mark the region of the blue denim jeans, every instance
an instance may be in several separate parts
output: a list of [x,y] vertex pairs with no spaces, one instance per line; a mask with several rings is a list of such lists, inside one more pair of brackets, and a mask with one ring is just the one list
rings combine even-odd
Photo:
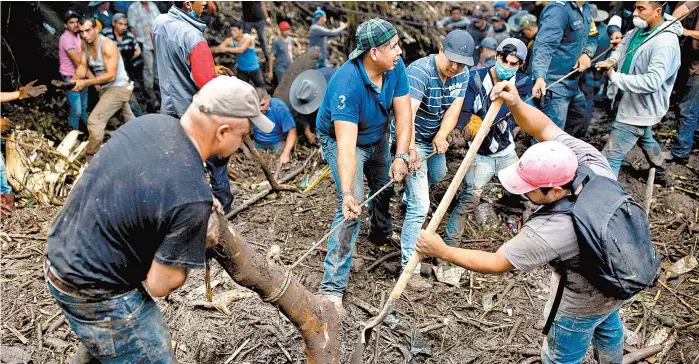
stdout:
[[283,152],[284,149],[286,145],[286,141],[284,140],[281,141],[277,143],[268,145],[269,144],[263,144],[256,142],[258,141],[253,140],[253,144],[257,150],[266,150],[271,151],[277,153]]
[[611,131],[607,142],[601,153],[608,159],[611,168],[618,178],[622,162],[629,151],[638,143],[649,162],[652,167],[661,170],[665,170],[666,166],[659,143],[653,137],[652,126],[643,127],[626,124],[618,121],[614,121],[611,126]]
[[92,357],[102,363],[177,363],[171,344],[171,336],[168,328],[153,299],[142,289],[135,289],[119,295],[99,301],[75,297],[59,290],[47,279],[47,288],[66,318],[71,328]]
[[222,158],[217,156],[213,156],[206,160],[206,166],[209,173],[212,190],[214,196],[221,204],[225,211],[229,210],[234,198],[230,188],[230,184],[227,165],[230,158]]
[[[439,182],[446,176],[447,168],[445,154],[436,154],[429,159],[422,162],[419,170],[408,174],[404,182],[405,188],[405,197],[407,204],[406,212],[401,234],[401,244],[402,266],[405,267],[413,253],[416,240],[429,211],[430,205],[430,200],[429,191],[430,187]],[[432,153],[433,149],[432,145],[416,143],[416,151],[421,159]],[[415,272],[419,272],[419,265],[415,268]]]
[[577,137],[585,136],[588,127],[587,108],[587,103],[584,95],[582,91],[578,91],[575,95],[569,96],[563,96],[547,91],[545,96],[541,99],[540,109],[545,114],[559,127],[571,135]]
[[[350,268],[353,251],[360,232],[360,221],[364,218],[361,216],[353,221],[347,221],[328,238],[328,251],[324,261],[324,274],[320,289],[320,293],[338,296],[343,295],[349,280]],[[356,162],[354,182],[354,192],[361,204],[365,200],[364,185],[364,177],[366,177],[370,195],[389,182],[388,174],[391,162],[391,158],[388,141],[384,138],[373,146],[356,146]],[[370,223],[370,234],[374,236],[389,236],[392,232],[392,220],[389,213],[389,203],[394,191],[390,186],[376,197],[368,206]],[[337,159],[338,153],[336,140],[327,136],[319,135],[323,155],[329,166],[334,180],[338,195],[338,201],[337,210],[331,228],[340,223],[344,217],[342,211],[342,189],[339,176]]]
[[[79,92],[66,91],[66,96],[71,109],[68,119],[68,124],[72,130],[82,130],[86,132],[87,128],[88,112],[87,114],[88,100],[88,87]],[[73,77],[63,76],[64,82],[69,82]],[[80,123],[82,120],[82,126]]]
[[4,160],[4,154],[0,154],[0,193],[7,194],[13,193],[12,192],[12,188],[10,185],[7,177],[6,168]]
[[672,156],[679,157],[687,157],[692,150],[694,134],[697,129],[699,117],[699,75],[691,75],[688,80],[686,93],[680,104],[680,113],[678,129],[671,151]]
[[458,246],[466,225],[466,215],[472,212],[478,204],[484,187],[501,169],[518,162],[517,153],[513,150],[505,155],[497,157],[488,156],[477,154],[464,177],[463,189],[449,218],[448,224],[445,233],[445,243],[451,246]]
[[544,364],[576,364],[582,362],[591,342],[594,343],[596,360],[600,364],[611,364],[622,363],[624,342],[623,335],[623,325],[619,316],[619,310],[615,311],[609,314],[594,316],[585,316],[575,317],[558,313],[544,342],[542,357]]

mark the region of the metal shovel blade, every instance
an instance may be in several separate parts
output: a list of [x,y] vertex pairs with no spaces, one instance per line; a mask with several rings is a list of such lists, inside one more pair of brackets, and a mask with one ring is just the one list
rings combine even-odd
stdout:
[[396,301],[393,297],[389,297],[381,312],[367,323],[360,334],[360,338],[351,357],[351,364],[361,364],[363,354],[366,344],[369,340],[373,331],[373,328],[381,324],[386,317],[395,309]]

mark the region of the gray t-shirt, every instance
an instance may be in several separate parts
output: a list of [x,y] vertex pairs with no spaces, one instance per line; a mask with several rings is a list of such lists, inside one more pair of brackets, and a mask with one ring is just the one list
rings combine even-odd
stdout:
[[[620,307],[624,301],[605,296],[582,276],[576,270],[581,264],[579,257],[579,248],[572,217],[566,214],[554,214],[548,215],[534,216],[526,222],[519,234],[505,244],[503,253],[510,263],[518,269],[527,272],[555,260],[565,261],[566,266],[570,268],[567,273],[568,277],[559,308],[559,312],[576,316],[593,316],[609,313]],[[573,137],[564,132],[552,139],[570,147],[577,156],[579,164],[585,165],[598,175],[610,178],[616,179],[605,157],[591,145]],[[551,268],[552,272],[550,297],[544,313],[548,315],[559,281],[559,275]]]

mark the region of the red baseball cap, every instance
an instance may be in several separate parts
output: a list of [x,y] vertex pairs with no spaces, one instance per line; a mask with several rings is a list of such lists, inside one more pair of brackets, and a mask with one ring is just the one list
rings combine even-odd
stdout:
[[290,23],[286,21],[283,21],[279,23],[279,26],[280,30],[284,31],[290,29]]
[[563,143],[555,141],[537,143],[525,151],[519,162],[499,171],[498,176],[504,188],[512,194],[524,194],[542,187],[560,187],[574,179],[578,165],[578,160],[574,152]]

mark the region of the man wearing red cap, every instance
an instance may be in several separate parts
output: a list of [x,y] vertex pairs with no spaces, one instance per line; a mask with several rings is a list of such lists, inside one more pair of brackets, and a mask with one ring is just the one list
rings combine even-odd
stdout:
[[277,83],[281,82],[282,77],[285,71],[286,71],[293,61],[293,52],[294,40],[290,35],[291,31],[291,27],[290,23],[286,21],[281,21],[279,25],[280,34],[273,39],[272,44],[272,54],[268,63],[269,65],[268,78],[271,82],[275,76]]
[[[535,214],[525,224],[519,234],[503,245],[495,253],[450,247],[438,235],[420,231],[415,248],[419,253],[449,261],[471,270],[486,273],[501,273],[515,268],[527,273],[542,265],[559,261],[565,263],[567,278],[558,310],[542,350],[542,362],[547,363],[578,363],[584,359],[590,342],[594,339],[599,363],[620,363],[623,355],[623,327],[619,315],[619,309],[624,301],[607,297],[587,280],[577,269],[580,265],[580,251],[572,216],[565,214]],[[502,98],[511,111],[515,120],[523,130],[541,142],[529,148],[522,156],[519,162],[500,171],[498,175],[503,187],[512,193],[524,195],[533,202],[540,205],[550,205],[572,194],[572,185],[579,165],[585,165],[597,175],[615,180],[615,175],[605,157],[592,146],[567,134],[539,110],[523,102],[512,83],[505,81],[494,85],[490,99]],[[551,294],[545,310],[550,312],[559,278],[558,273],[552,268]]]

